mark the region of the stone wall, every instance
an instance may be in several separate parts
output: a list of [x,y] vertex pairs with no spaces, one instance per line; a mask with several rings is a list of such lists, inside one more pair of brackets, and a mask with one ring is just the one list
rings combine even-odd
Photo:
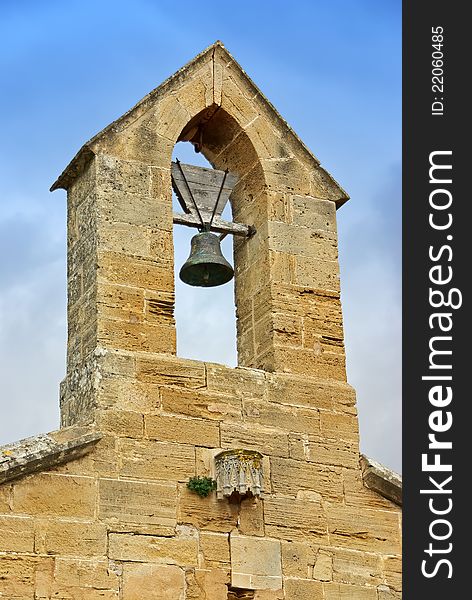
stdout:
[[[31,598],[190,599],[227,600],[229,587],[260,586],[253,598],[300,600],[383,600],[400,598],[400,507],[363,486],[359,462],[357,425],[354,391],[345,383],[244,368],[231,369],[223,366],[150,353],[109,350],[96,357],[98,374],[96,425],[103,437],[90,454],[66,464],[0,486],[0,592],[9,600]],[[212,474],[212,458],[218,449],[251,448],[263,453],[266,490],[264,499],[244,499],[241,503],[199,497],[185,487],[190,476]]]

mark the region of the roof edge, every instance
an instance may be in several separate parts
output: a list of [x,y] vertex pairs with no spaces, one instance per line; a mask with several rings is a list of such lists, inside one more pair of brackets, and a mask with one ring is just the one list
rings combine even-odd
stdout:
[[211,53],[212,55],[217,47],[224,48],[222,42],[219,39],[194,57],[150,92],[140,100],[126,112],[101,130],[85,143],[50,188],[50,192],[60,189],[66,189],[71,182],[83,169],[89,161],[95,154],[92,148],[95,143],[103,136],[109,132],[113,131],[125,126],[130,117],[135,120],[135,112],[138,111],[146,112],[154,97],[183,77],[190,68],[202,60]]
[[361,454],[360,463],[364,485],[368,488],[376,492],[396,504],[402,507],[402,476],[364,455]]
[[285,130],[288,135],[291,136],[308,158],[315,163],[315,167],[321,170],[324,174],[339,191],[341,195],[336,202],[336,208],[339,208],[351,198],[335,179],[325,168],[321,166],[321,162],[300,137],[272,103],[260,89],[258,85],[254,82],[244,69],[224,45],[222,42],[218,41],[213,46],[220,49],[233,61],[247,81],[254,89],[260,97],[269,108]]
[[83,456],[92,450],[95,444],[102,438],[102,434],[91,427],[81,426],[72,426],[45,434],[41,434],[8,444],[0,447],[0,484],[7,482],[38,472],[47,470]]
[[333,187],[337,188],[340,196],[335,200],[336,208],[340,208],[350,197],[347,193],[327,170],[323,168],[317,158],[282,116],[271,102],[263,93],[219,39],[198,54],[144,97],[124,114],[100,131],[81,147],[79,151],[50,188],[50,192],[60,189],[67,189],[73,181],[85,168],[96,153],[94,147],[104,135],[110,132],[117,131],[124,128],[136,119],[136,113],[145,113],[156,96],[161,93],[184,77],[191,68],[211,55],[211,60],[215,61],[215,54],[220,51],[224,56],[235,64],[245,79],[267,106],[274,116],[278,120],[285,131],[298,145],[302,151],[314,164],[314,168],[320,170]]

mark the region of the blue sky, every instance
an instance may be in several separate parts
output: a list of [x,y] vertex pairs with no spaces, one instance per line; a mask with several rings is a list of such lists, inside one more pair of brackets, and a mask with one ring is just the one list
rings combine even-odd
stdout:
[[[352,198],[338,213],[342,294],[350,382],[357,388],[361,431],[361,450],[396,470],[401,470],[401,332],[401,254],[401,1],[350,0],[282,2],[237,2],[209,3],[138,0],[3,1],[0,5],[1,136],[0,141],[0,443],[58,427],[58,384],[64,374],[65,346],[65,192],[48,193],[48,188],[82,144],[216,39],[220,39],[322,163]],[[220,312],[222,326],[213,335],[206,359],[234,363],[234,326],[229,291],[208,308]],[[181,315],[197,309],[207,323],[208,301],[202,296],[185,296],[178,290],[179,351],[186,356],[197,347],[198,336]],[[189,252],[183,233],[176,243],[176,263]],[[177,155],[184,161],[192,156],[176,146]]]

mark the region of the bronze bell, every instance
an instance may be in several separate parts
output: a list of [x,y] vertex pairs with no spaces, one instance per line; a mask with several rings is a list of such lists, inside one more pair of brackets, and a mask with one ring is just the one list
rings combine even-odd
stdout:
[[207,231],[195,235],[191,240],[191,247],[190,256],[181,268],[179,275],[181,280],[185,283],[192,286],[207,287],[218,286],[226,283],[231,280],[234,274],[234,270],[226,260],[222,254],[220,246],[220,238],[216,235]]

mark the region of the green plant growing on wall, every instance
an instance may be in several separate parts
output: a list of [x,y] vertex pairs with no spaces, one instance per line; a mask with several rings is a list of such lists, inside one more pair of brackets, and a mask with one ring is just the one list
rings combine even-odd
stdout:
[[202,477],[198,476],[190,478],[187,484],[187,488],[197,494],[201,497],[207,497],[210,493],[216,489],[216,481],[210,477]]

